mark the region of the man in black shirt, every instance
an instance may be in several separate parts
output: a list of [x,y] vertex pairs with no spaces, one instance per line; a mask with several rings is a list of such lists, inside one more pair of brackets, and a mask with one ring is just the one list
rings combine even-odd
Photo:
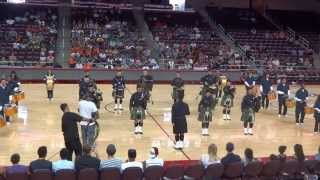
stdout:
[[227,153],[228,154],[221,159],[221,163],[225,166],[226,166],[233,163],[240,162],[241,162],[241,159],[239,155],[233,153],[234,148],[234,144],[229,142],[230,143],[227,143],[226,147]]
[[84,146],[83,149],[83,155],[78,157],[77,158],[75,162],[75,168],[78,172],[79,171],[82,169],[88,168],[92,168],[98,170],[100,166],[100,160],[98,158],[91,156],[92,148],[89,146]]
[[47,148],[46,146],[42,146],[38,148],[38,153],[37,151],[39,158],[39,159],[32,161],[29,166],[30,170],[31,174],[32,173],[37,170],[41,170],[45,169],[46,170],[50,170],[51,172],[52,168],[52,162],[47,160],[46,161],[47,152]]
[[70,112],[68,105],[65,103],[64,103],[60,105],[60,108],[63,112],[64,113],[62,117],[62,130],[64,138],[66,148],[68,149],[69,153],[68,160],[72,161],[72,155],[74,151],[76,156],[80,156],[82,151],[82,146],[80,140],[78,131],[77,122],[80,122],[82,119],[82,117],[76,113]]

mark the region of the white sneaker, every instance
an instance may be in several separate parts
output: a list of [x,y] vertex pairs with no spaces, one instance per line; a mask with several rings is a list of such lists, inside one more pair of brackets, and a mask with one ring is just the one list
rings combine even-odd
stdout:
[[139,126],[135,127],[134,133],[137,134],[139,133],[139,131],[138,127]]
[[182,150],[184,147],[184,142],[183,141],[179,141],[180,143],[179,142],[179,146]]
[[248,135],[248,129],[246,128],[244,128],[244,135]]
[[252,128],[249,128],[248,133],[249,135],[253,135],[253,131]]
[[281,114],[278,114],[278,117],[281,118]]
[[120,110],[123,110],[122,104],[119,104],[118,107]]
[[204,135],[205,135],[205,129],[202,128],[202,130],[201,134]]
[[115,104],[114,109],[116,112],[118,109],[118,104]]
[[296,123],[297,126],[299,126],[299,123]]
[[226,115],[227,119],[227,120],[231,120],[231,118],[229,114]]
[[139,126],[139,133],[142,134],[143,134],[143,131],[142,126]]
[[205,135],[208,136],[209,136],[209,134],[208,129],[205,129]]
[[225,114],[223,114],[223,120],[227,120],[227,115]]
[[175,144],[174,148],[176,149],[180,149],[180,141],[177,141]]

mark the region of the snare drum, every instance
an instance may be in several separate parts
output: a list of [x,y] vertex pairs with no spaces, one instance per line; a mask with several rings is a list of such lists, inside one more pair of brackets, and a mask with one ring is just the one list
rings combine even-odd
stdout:
[[15,94],[13,98],[15,102],[18,102],[24,99],[25,99],[25,94],[22,90],[22,92],[20,92],[16,94]]
[[6,106],[5,106],[4,110],[4,114],[9,117],[16,115],[18,111],[17,106],[13,105],[8,105]]
[[305,114],[313,114],[314,112],[314,108],[309,106],[305,106],[307,107],[304,107],[304,110]]
[[271,101],[276,100],[276,93],[273,91],[272,91],[268,94],[268,98],[270,102]]
[[296,104],[295,100],[293,99],[287,99],[285,102],[286,106],[289,108],[294,108]]
[[1,116],[0,117],[0,128],[6,126],[6,122],[4,118]]

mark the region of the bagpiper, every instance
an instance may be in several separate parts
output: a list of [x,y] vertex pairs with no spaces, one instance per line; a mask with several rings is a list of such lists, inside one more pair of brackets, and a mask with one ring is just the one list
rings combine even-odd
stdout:
[[231,83],[232,82],[228,81],[226,86],[223,89],[223,96],[221,100],[221,104],[220,104],[223,108],[223,120],[231,120],[231,108],[233,107],[233,103],[236,89],[235,86],[231,85]]
[[149,71],[144,70],[143,73],[143,75],[141,75],[138,81],[138,85],[139,84],[142,86],[143,90],[147,96],[147,102],[149,102],[153,103],[152,99],[151,94],[153,87],[154,82],[153,78],[154,77],[147,72]]
[[256,82],[255,77],[254,77],[252,72],[249,72],[248,76],[246,77],[244,83],[247,91],[248,90],[254,88],[254,87],[256,84]]
[[53,99],[53,92],[56,79],[55,76],[50,69],[49,69],[43,80],[45,81],[47,90],[47,96],[50,101]]
[[209,135],[208,128],[209,130],[209,125],[213,118],[213,111],[216,105],[217,101],[216,97],[213,96],[214,90],[212,89],[208,89],[205,95],[206,96],[203,96],[198,106],[198,113],[199,111],[198,119],[202,124],[202,133],[200,133],[204,136],[208,136]]
[[217,95],[217,85],[218,81],[217,83],[217,78],[213,73],[211,70],[209,70],[207,75],[204,76],[200,79],[202,86],[203,84],[202,89],[200,92],[200,94],[202,97],[205,96],[206,93],[208,89],[213,89],[214,91],[213,93],[216,97]]
[[179,94],[183,94],[181,95],[184,96],[184,81],[181,77],[181,75],[178,71],[176,74],[176,77],[171,81],[171,85],[173,89],[172,90],[172,99],[173,99],[175,103],[177,99],[179,95]]
[[91,78],[89,73],[87,71],[85,75],[80,81],[79,84],[79,100],[86,95],[90,94],[89,89],[89,87],[92,87],[97,88],[94,79]]
[[118,71],[112,81],[112,86],[113,90],[112,95],[114,99],[115,105],[114,110],[116,111],[120,110],[121,112],[123,109],[122,105],[124,96],[124,91],[126,87],[125,80],[121,72],[122,71]]
[[147,104],[147,95],[143,90],[142,86],[139,83],[137,86],[137,92],[131,95],[129,107],[131,116],[131,120],[134,120],[134,128],[135,126],[134,133],[137,134],[143,134],[143,121],[145,118],[145,112]]
[[249,88],[247,91],[247,94],[243,97],[241,105],[241,110],[242,114],[241,117],[241,121],[243,121],[244,131],[244,135],[253,135],[253,127],[255,120],[255,99],[254,90]]

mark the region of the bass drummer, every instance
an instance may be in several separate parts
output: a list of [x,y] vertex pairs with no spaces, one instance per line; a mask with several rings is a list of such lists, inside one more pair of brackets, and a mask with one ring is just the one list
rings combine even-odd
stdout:
[[200,92],[201,97],[203,98],[208,90],[211,89],[213,90],[213,94],[216,98],[217,96],[218,91],[217,88],[218,81],[217,80],[217,76],[215,76],[211,70],[209,70],[207,75],[203,76],[200,81],[203,86],[201,91]]

